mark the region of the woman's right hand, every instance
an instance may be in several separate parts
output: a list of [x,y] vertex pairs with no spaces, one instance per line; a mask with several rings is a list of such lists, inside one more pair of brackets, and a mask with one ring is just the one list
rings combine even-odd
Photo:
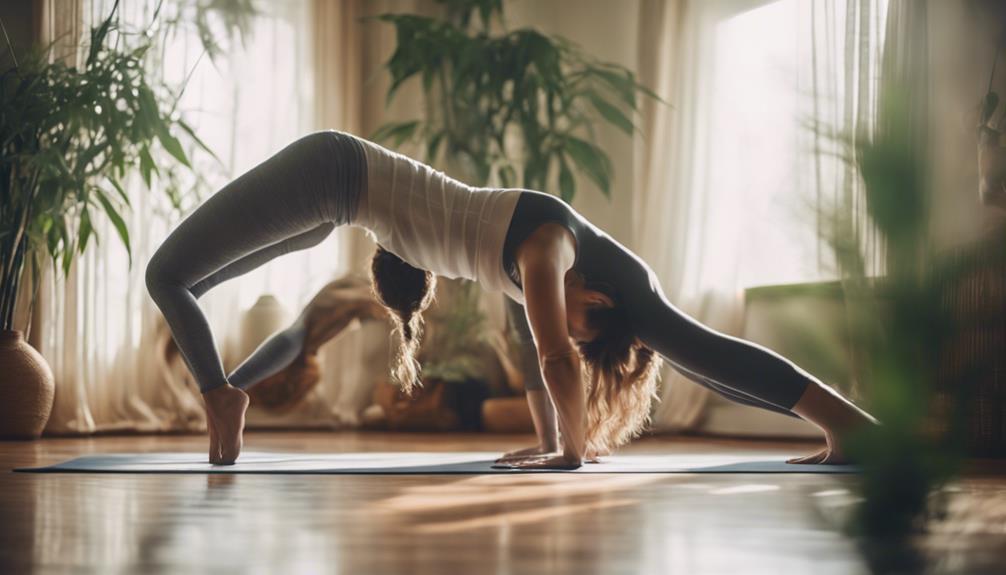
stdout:
[[551,448],[539,445],[511,451],[507,452],[501,457],[494,462],[497,464],[507,464],[544,455],[558,454],[558,448]]

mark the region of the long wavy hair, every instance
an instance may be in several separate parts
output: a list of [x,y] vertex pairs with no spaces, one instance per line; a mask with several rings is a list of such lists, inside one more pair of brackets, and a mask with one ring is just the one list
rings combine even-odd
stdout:
[[423,313],[433,301],[436,288],[436,277],[433,273],[412,266],[379,245],[371,263],[371,278],[374,293],[377,299],[388,311],[394,325],[394,331],[399,335],[399,344],[392,370],[392,376],[407,395],[420,385],[420,364],[417,358],[423,330]]
[[604,455],[640,434],[649,420],[652,403],[657,396],[656,391],[662,360],[653,350],[643,344],[636,336],[627,317],[624,307],[617,304],[613,307],[594,307],[587,310],[587,323],[600,334],[592,341],[579,344],[578,349],[583,364],[586,383],[587,413],[586,447],[588,455]]

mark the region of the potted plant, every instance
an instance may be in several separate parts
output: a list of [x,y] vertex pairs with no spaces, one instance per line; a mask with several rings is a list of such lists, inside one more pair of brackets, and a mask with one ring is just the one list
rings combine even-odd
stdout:
[[492,351],[488,346],[485,329],[486,317],[480,307],[479,291],[477,285],[470,281],[441,278],[438,282],[438,297],[430,311],[423,346],[419,356],[422,367],[421,376],[424,385],[408,395],[392,382],[383,382],[375,389],[374,402],[380,409],[371,422],[393,430],[429,431],[476,430],[481,429],[481,406],[490,394],[485,358]]
[[[853,354],[852,369],[858,381],[864,382],[870,411],[882,424],[857,430],[848,435],[848,453],[862,466],[847,526],[856,536],[873,571],[917,571],[925,562],[923,534],[950,513],[947,486],[961,471],[968,447],[1001,448],[1002,433],[990,424],[1002,402],[1001,388],[994,389],[1002,359],[995,335],[1004,333],[1001,300],[996,299],[1001,280],[1004,258],[1001,230],[990,238],[998,246],[988,249],[988,240],[944,254],[937,250],[930,233],[932,185],[927,162],[926,117],[913,107],[910,93],[897,77],[882,75],[877,127],[872,133],[842,136],[843,156],[859,171],[864,187],[865,219],[847,199],[828,214],[834,224],[828,236],[839,264]],[[861,228],[866,223],[884,240],[886,270],[881,277],[872,276],[863,254],[867,253]],[[983,440],[978,446],[968,446],[968,439]],[[980,435],[968,437],[983,423]]]
[[[480,292],[476,283],[464,280],[441,281],[438,288],[448,305],[438,304],[430,317],[429,335],[421,353],[422,377],[425,387],[443,387],[457,415],[460,428],[464,430],[476,430],[481,428],[481,405],[490,395],[485,362],[489,350],[486,339],[486,316],[480,307]],[[450,284],[450,289],[444,292],[445,285]]]
[[[24,341],[23,331],[15,325],[15,306],[28,270],[36,281],[46,259],[52,263],[54,273],[67,273],[78,254],[82,254],[92,242],[104,241],[95,232],[95,222],[106,217],[129,254],[130,234],[122,214],[130,205],[125,189],[126,179],[138,169],[149,189],[159,168],[156,159],[166,153],[179,167],[192,169],[180,136],[191,146],[210,152],[175,110],[178,95],[162,83],[153,80],[145,56],[156,40],[152,34],[117,34],[116,3],[106,19],[90,31],[83,63],[78,66],[51,59],[49,49],[36,49],[0,75],[0,299],[0,437],[38,437],[51,411],[54,389],[52,374],[44,359]],[[180,194],[175,176],[159,186],[178,205]],[[31,296],[30,312],[37,292]],[[8,41],[5,48],[15,53]]]
[[[608,123],[631,137],[636,129],[634,117],[640,95],[659,100],[658,96],[637,82],[634,72],[616,64],[598,61],[567,40],[528,28],[510,30],[505,27],[502,0],[437,0],[444,8],[444,17],[435,18],[411,14],[382,14],[376,19],[394,25],[398,44],[385,66],[392,79],[386,98],[390,101],[406,81],[420,78],[427,107],[424,118],[386,123],[371,138],[398,146],[413,139],[422,142],[427,163],[445,162],[467,182],[477,185],[517,186],[544,191],[556,190],[561,198],[570,203],[578,190],[574,173],[583,173],[608,198],[611,192],[612,164],[607,154],[593,142],[595,122]],[[526,322],[521,306],[508,300],[506,309],[511,322]]]

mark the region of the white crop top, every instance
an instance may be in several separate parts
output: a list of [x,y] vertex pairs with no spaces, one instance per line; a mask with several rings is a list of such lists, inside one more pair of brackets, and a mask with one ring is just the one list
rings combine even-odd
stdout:
[[448,278],[464,278],[479,282],[486,290],[503,291],[512,285],[503,266],[502,257],[504,242],[520,191],[516,189],[477,188],[464,184],[425,164],[361,138],[367,163],[367,183],[353,224],[367,229],[376,242],[411,265]]

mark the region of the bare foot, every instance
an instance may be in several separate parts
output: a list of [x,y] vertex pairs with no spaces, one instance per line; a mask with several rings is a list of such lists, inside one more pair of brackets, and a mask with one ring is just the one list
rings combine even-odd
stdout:
[[496,460],[495,463],[509,463],[548,454],[553,454],[557,453],[558,449],[551,449],[538,445],[530,447],[506,452],[503,456]]
[[817,426],[825,435],[827,442],[826,448],[812,455],[791,459],[787,463],[804,464],[840,464],[851,463],[837,438],[845,437],[848,433],[864,427],[880,424],[875,418],[843,397],[836,391],[817,381],[807,386],[801,397],[791,410],[795,414]]
[[[539,458],[546,455],[557,455],[561,454],[559,448],[549,449],[539,445],[531,447],[512,451],[506,453],[494,462],[497,464],[509,464],[524,460]],[[583,462],[586,463],[595,464],[600,462],[598,454],[593,452],[588,452],[584,455]]]
[[207,415],[215,432],[219,447],[219,461],[213,463],[223,465],[230,465],[235,462],[241,452],[245,419],[245,415],[249,402],[249,398],[245,392],[229,385],[224,385],[203,394]]

